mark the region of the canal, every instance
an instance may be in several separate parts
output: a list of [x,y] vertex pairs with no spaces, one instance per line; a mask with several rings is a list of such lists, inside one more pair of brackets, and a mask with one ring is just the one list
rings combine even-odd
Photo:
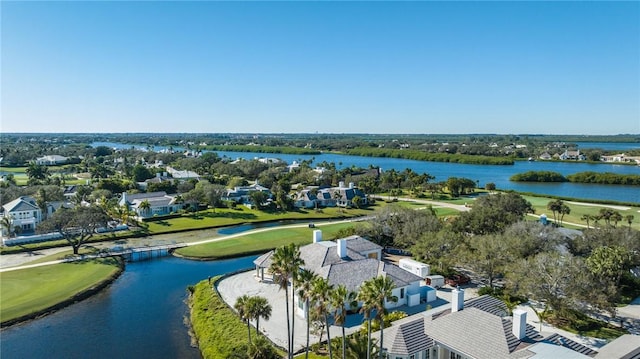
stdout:
[[93,297],[42,318],[4,329],[0,335],[0,357],[4,359],[21,358],[200,358],[199,350],[192,346],[185,320],[188,315],[188,309],[185,303],[187,296],[187,287],[211,276],[252,268],[255,256],[227,260],[206,262],[193,261],[170,257],[141,262],[128,263],[122,276],[109,287]]

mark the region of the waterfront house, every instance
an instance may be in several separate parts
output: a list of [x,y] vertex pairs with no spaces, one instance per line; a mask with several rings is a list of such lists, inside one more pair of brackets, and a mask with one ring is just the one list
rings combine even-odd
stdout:
[[[390,309],[404,305],[413,306],[420,304],[430,298],[435,299],[435,295],[429,296],[427,292],[431,291],[435,294],[435,290],[422,284],[422,278],[395,265],[382,260],[382,247],[362,237],[355,235],[333,241],[323,241],[321,230],[313,230],[313,242],[300,248],[300,255],[304,262],[304,268],[329,281],[329,284],[336,286],[342,284],[350,291],[357,291],[363,282],[382,275],[392,279],[396,287],[392,293],[398,298],[398,302],[385,302],[385,308]],[[274,251],[271,251],[255,259],[256,275],[259,280],[272,279],[268,271]],[[304,317],[306,304],[294,292],[294,299],[297,314]]]
[[640,165],[640,156],[627,156],[623,153],[619,154],[611,155],[605,155],[601,156],[600,160],[604,162],[620,162],[635,163],[639,165]]
[[[120,206],[125,206],[136,213],[136,216],[140,218],[150,218],[150,217],[167,215],[178,212],[182,208],[183,204],[179,202],[175,196],[168,195],[163,191],[158,192],[130,194],[124,192],[122,194],[119,203]],[[146,208],[148,202],[148,208]]]
[[586,157],[582,154],[581,154],[579,150],[565,150],[564,153],[560,154],[559,158],[561,159],[559,160],[577,160],[581,161],[586,160]]

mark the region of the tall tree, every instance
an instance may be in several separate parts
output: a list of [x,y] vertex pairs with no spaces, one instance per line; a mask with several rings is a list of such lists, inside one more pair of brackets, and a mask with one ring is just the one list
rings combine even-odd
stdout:
[[330,304],[334,311],[334,317],[335,323],[341,326],[342,334],[342,358],[346,358],[346,339],[345,324],[348,312],[350,310],[357,306],[357,295],[355,292],[347,290],[346,286],[341,284],[336,287],[331,294],[331,300]]
[[465,257],[467,266],[476,272],[484,276],[488,281],[489,287],[493,289],[493,282],[498,275],[504,272],[504,266],[512,260],[513,255],[508,248],[508,241],[504,236],[492,234],[491,235],[475,236],[468,239],[468,245],[469,249],[466,253]]
[[322,314],[325,324],[327,332],[327,345],[329,353],[329,358],[332,358],[332,354],[330,330],[329,314],[331,310],[331,293],[333,290],[333,286],[329,284],[328,280],[321,277],[316,277],[313,282],[313,286],[312,293],[314,301],[315,310],[320,314]]
[[47,179],[50,175],[49,171],[47,167],[43,165],[39,165],[34,162],[30,162],[28,166],[25,171],[28,178],[28,185],[38,184]]
[[387,302],[397,302],[398,300],[397,296],[394,296],[392,292],[396,287],[394,281],[389,277],[381,275],[365,282],[363,285],[369,289],[365,291],[366,295],[366,300],[371,302],[371,304],[376,313],[376,317],[380,322],[380,345],[379,358],[382,359],[383,351],[384,320],[386,315],[386,308],[385,306]]
[[80,247],[90,238],[95,234],[97,229],[106,227],[110,217],[100,208],[96,206],[89,206],[87,207],[81,206],[70,209],[62,208],[57,211],[48,219],[42,222],[38,227],[39,233],[57,232],[72,246],[74,254],[78,254]]
[[42,220],[46,220],[48,216],[47,205],[48,207],[49,198],[48,194],[45,188],[40,188],[37,193],[36,199],[36,203],[39,208],[40,208],[42,215]]
[[543,252],[533,257],[519,261],[507,275],[509,287],[517,293],[542,303],[550,308],[558,317],[565,317],[568,309],[575,309],[579,303],[585,299],[584,290],[590,287],[590,278],[585,264],[580,257],[575,257],[570,254],[561,254],[557,252]]
[[247,295],[242,295],[236,299],[234,306],[240,317],[246,324],[248,333],[248,338],[249,346],[251,343],[251,336],[250,323],[252,307],[251,297]]
[[305,317],[307,322],[305,358],[308,358],[309,349],[310,341],[310,328],[311,324],[310,315],[310,302],[313,295],[313,283],[316,277],[314,273],[306,269],[302,269],[302,270],[298,272],[298,296],[300,300],[304,300],[305,304]]
[[287,322],[288,350],[288,357],[292,359],[293,353],[293,337],[295,328],[294,325],[294,319],[290,319],[290,313],[288,287],[290,279],[292,282],[292,297],[295,292],[295,283],[293,280],[293,273],[297,272],[304,265],[304,261],[300,257],[299,247],[293,243],[288,245],[277,248],[272,257],[272,263],[270,267],[270,271],[274,276],[274,280],[279,286],[281,290],[285,290],[285,299]]
[[139,214],[144,215],[148,215],[150,210],[151,210],[151,205],[149,201],[145,199],[140,203],[139,208],[141,213]]
[[13,222],[13,218],[10,216],[3,216],[0,222],[1,225],[3,229],[3,232],[6,233],[7,237],[11,238],[12,237],[14,233]]
[[260,318],[267,320],[269,320],[271,316],[272,312],[272,308],[268,301],[265,297],[259,296],[255,296],[250,298],[251,305],[250,306],[250,318],[256,321],[256,330],[259,334],[259,324]]

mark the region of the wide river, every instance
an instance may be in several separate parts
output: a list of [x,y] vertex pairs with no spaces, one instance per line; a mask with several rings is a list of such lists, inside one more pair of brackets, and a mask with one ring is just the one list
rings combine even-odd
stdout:
[[4,329],[0,334],[0,359],[68,358],[200,358],[199,350],[191,346],[190,339],[184,319],[189,312],[184,302],[187,297],[186,287],[208,277],[254,267],[252,263],[256,256],[228,260],[205,262],[186,260],[170,257],[141,262],[127,263],[125,272],[109,287],[93,297],[42,318]]
[[[450,177],[462,177],[477,181],[482,186],[490,182],[495,183],[498,189],[577,198],[588,200],[593,199],[640,203],[640,188],[636,186],[602,185],[565,183],[533,183],[513,182],[509,180],[512,175],[528,171],[552,171],[567,175],[585,171],[606,172],[621,174],[640,174],[640,166],[618,165],[604,163],[600,164],[534,161],[517,161],[511,166],[458,164],[457,163],[429,162],[391,158],[381,158],[354,156],[326,153],[313,156],[307,155],[272,154],[241,152],[215,151],[221,157],[250,159],[265,157],[278,158],[291,164],[293,161],[310,160],[317,164],[325,161],[329,163],[334,162],[338,168],[355,166],[365,168],[371,165],[378,166],[384,170],[393,169],[399,171],[409,168],[418,173],[428,173],[436,178],[436,181],[444,181]],[[109,142],[93,142],[92,146],[106,146],[116,148],[129,148],[133,145]],[[155,150],[159,151],[167,148],[156,145]],[[588,143],[596,148],[599,143]],[[629,148],[639,144],[626,144]],[[622,148],[625,144],[616,144]],[[141,145],[135,147],[145,149]],[[182,148],[173,148],[178,151]]]

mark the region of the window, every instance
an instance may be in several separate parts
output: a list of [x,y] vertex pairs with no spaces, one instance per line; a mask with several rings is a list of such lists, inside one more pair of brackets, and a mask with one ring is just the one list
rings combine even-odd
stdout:
[[404,298],[404,294],[405,288],[401,288],[400,291],[400,298],[402,299]]
[[410,355],[409,359],[415,359],[415,355],[413,354],[411,355]]
[[427,349],[424,353],[424,359],[430,359],[431,349]]

